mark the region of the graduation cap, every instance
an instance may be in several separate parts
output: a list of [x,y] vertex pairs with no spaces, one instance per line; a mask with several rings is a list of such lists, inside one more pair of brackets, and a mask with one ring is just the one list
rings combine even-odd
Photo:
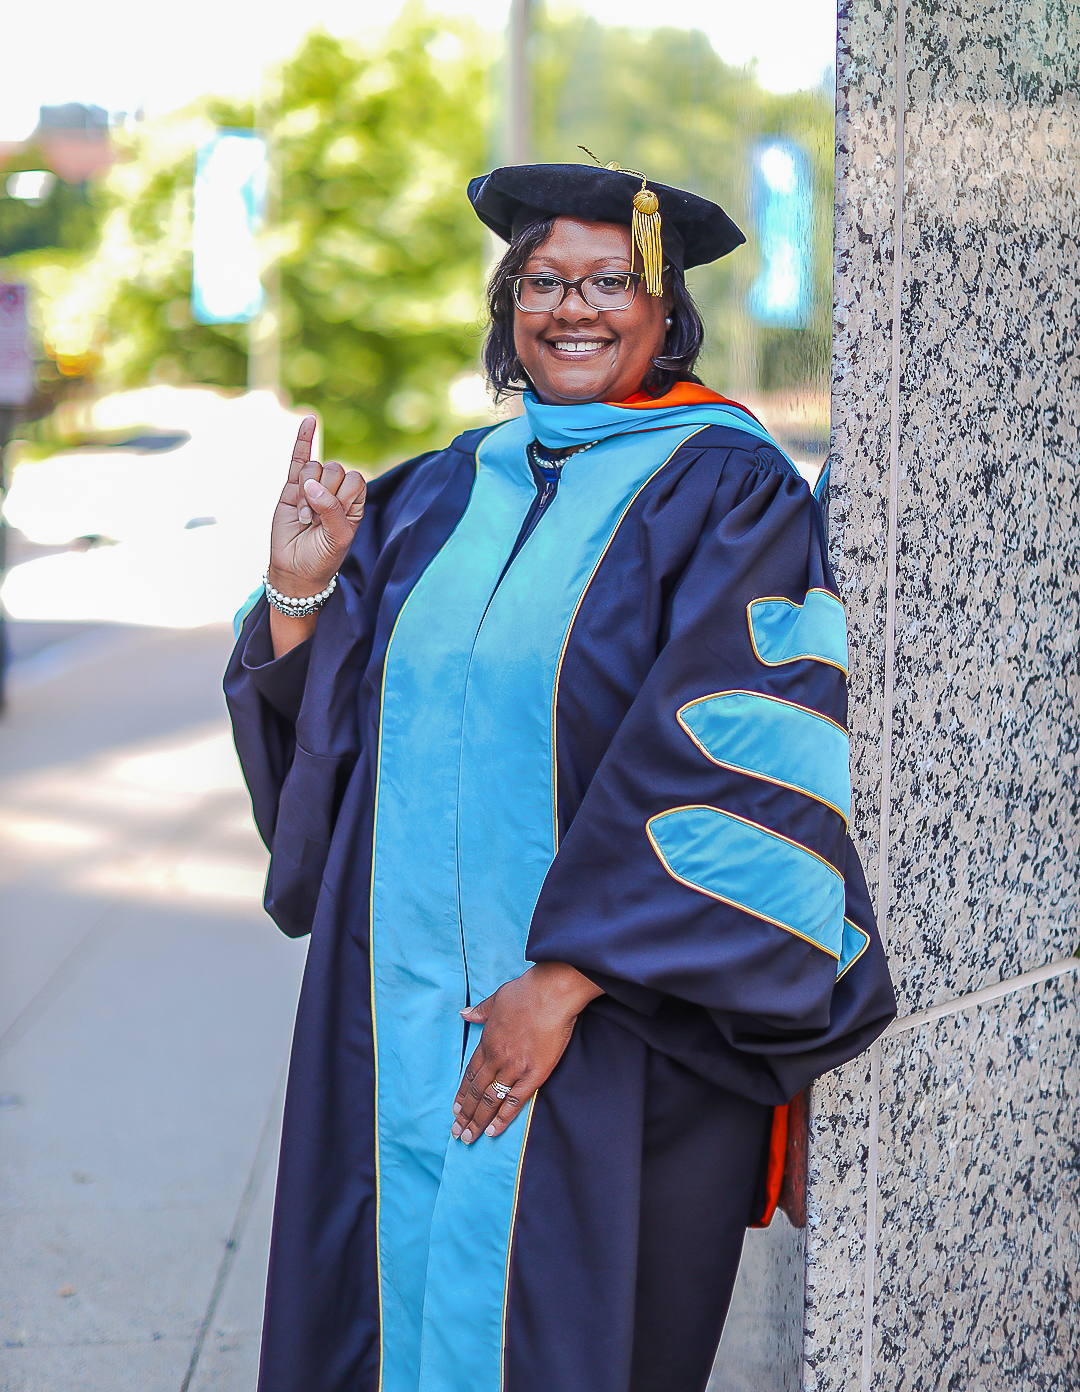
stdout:
[[649,181],[644,175],[613,163],[597,167],[581,164],[524,165],[500,168],[469,181],[468,196],[479,219],[508,243],[527,226],[539,220],[562,216],[588,221],[630,224],[633,241],[641,253],[648,290],[654,295],[660,295],[663,257],[680,270],[717,260],[745,242],[743,233],[717,204],[686,191]]

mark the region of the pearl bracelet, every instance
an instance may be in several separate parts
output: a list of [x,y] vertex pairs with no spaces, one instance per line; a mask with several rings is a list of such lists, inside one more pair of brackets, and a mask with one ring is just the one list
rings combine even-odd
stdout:
[[305,597],[292,597],[284,594],[271,585],[267,571],[263,577],[264,590],[268,603],[281,614],[298,619],[319,612],[337,586],[337,575],[333,576],[326,588],[317,594]]

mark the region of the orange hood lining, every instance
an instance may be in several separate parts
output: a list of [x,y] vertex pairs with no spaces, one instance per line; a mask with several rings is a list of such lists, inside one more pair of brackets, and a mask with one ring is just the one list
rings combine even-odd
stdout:
[[745,406],[701,384],[679,381],[663,396],[655,398],[642,391],[637,392],[622,402],[606,403],[616,406],[638,410],[657,409],[712,403],[730,405],[744,411],[753,419],[758,420]]

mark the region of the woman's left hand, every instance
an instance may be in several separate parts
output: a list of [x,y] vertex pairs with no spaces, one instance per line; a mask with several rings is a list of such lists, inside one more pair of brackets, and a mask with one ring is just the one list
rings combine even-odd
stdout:
[[[468,1145],[483,1133],[497,1137],[524,1109],[529,1100],[555,1069],[570,1039],[577,1016],[588,1002],[603,991],[573,967],[563,963],[538,963],[475,1006],[460,1012],[467,1022],[484,1024],[481,1039],[469,1062],[453,1104],[455,1118],[450,1132]],[[493,1082],[511,1090],[504,1099],[492,1088]]]

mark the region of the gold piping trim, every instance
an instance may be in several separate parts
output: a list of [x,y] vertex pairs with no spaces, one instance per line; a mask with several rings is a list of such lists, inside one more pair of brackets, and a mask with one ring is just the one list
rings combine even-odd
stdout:
[[866,951],[870,943],[870,935],[845,915],[844,921],[857,931],[864,939],[863,945],[858,952],[844,968],[838,972],[836,980],[839,981],[846,973],[861,957]]
[[379,723],[373,815],[371,877],[369,892],[369,954],[370,1000],[373,1040],[374,1094],[373,1118],[375,1145],[376,1255],[379,1320],[379,1366],[378,1389],[382,1392],[384,1355],[383,1334],[384,1321],[383,1316],[381,1253],[381,1179],[379,1117],[379,1058],[375,974],[374,893],[376,874],[376,847],[379,797],[381,781],[381,762],[386,674],[392,641],[408,600],[407,596],[392,629],[385,653],[380,688]]
[[507,1247],[501,1329],[500,1366],[500,1392],[505,1384],[505,1366],[510,1272],[517,1214],[521,1175],[532,1122],[536,1093],[534,1093],[528,1104],[528,1115],[525,1121],[525,1134],[522,1141],[517,1169]]
[[[533,1117],[536,1093],[534,1093],[528,1104],[528,1115],[524,1122],[525,1130],[517,1167],[508,1237],[505,1267],[501,1325],[500,1364],[500,1392],[505,1384],[505,1366],[510,1272],[522,1171]],[[558,848],[557,809],[553,815],[555,848]],[[556,783],[553,774],[553,799],[555,795]],[[552,721],[552,733],[554,746],[554,715]],[[478,445],[477,462],[479,468],[479,449]],[[557,673],[555,684],[557,691],[558,679]],[[485,436],[485,441],[491,436]]]
[[801,711],[831,725],[849,739],[848,731],[832,719],[798,703],[767,694],[739,689],[732,689],[700,697],[683,705],[676,713],[678,723],[690,739],[709,760],[718,766],[806,795],[837,813],[847,829],[849,817],[835,804],[806,788],[718,758],[708,750],[683,719],[683,713],[697,704],[728,695],[746,695],[775,702]]
[[[423,571],[405,599],[393,625],[384,656],[380,687],[379,722],[373,814],[371,877],[369,892],[369,953],[370,1001],[373,1040],[374,1098],[373,1120],[375,1143],[376,1261],[379,1319],[379,1361],[378,1392],[384,1392],[384,1333],[381,1250],[381,1177],[379,1119],[379,1059],[375,983],[374,894],[376,870],[376,848],[383,734],[383,719],[386,678],[390,654],[397,628],[424,572]],[[479,451],[485,440],[481,439],[474,454],[475,478],[479,471]],[[429,564],[441,553],[441,546]]]
[[637,488],[626,504],[615,525],[582,590],[569,621],[557,662],[552,698],[551,715],[553,823],[555,851],[559,849],[557,768],[557,705],[562,666],[569,641],[581,606],[594,578],[627,514],[641,492],[668,464],[676,452],[708,426],[704,424],[695,429],[676,445],[668,456]]
[[739,902],[690,881],[673,870],[652,832],[652,823],[674,812],[689,810],[706,810],[716,812],[755,828],[767,835],[785,842],[817,859],[843,883],[843,877],[826,861],[815,852],[784,836],[736,814],[703,804],[693,804],[668,809],[649,818],[645,828],[648,839],[665,870],[674,880],[695,891],[773,925],[811,944],[839,962],[840,954],[832,951],[814,939],[781,921],[749,908]]
[[[751,645],[755,656],[762,665],[769,667],[777,667],[797,660],[813,660],[841,671],[847,676],[849,672],[848,666],[834,662],[817,654],[811,653],[794,654],[780,662],[771,662],[763,658],[758,650],[754,636],[751,612],[755,604],[767,602],[781,602],[801,611],[805,606],[784,596],[760,596],[750,601],[746,608]],[[839,596],[822,587],[811,587],[806,594],[819,593],[827,595],[839,603],[843,612],[843,603]],[[845,636],[846,634],[846,615],[845,617]]]

